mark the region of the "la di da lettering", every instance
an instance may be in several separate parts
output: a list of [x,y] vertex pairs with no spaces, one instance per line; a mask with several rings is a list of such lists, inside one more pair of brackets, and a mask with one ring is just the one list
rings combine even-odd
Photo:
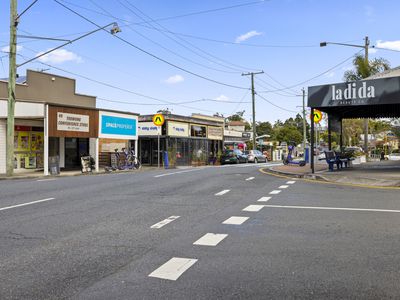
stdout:
[[357,85],[354,81],[353,83],[348,83],[346,88],[344,90],[340,88],[336,88],[336,86],[332,84],[332,100],[352,100],[370,98],[375,98],[375,87],[373,86],[367,86],[367,82],[362,82],[362,85],[357,88]]

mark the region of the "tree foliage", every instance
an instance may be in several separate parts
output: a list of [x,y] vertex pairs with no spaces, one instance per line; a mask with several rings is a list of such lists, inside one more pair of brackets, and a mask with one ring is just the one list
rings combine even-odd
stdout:
[[353,65],[355,69],[346,71],[344,74],[344,80],[348,82],[351,81],[355,81],[359,80],[364,79],[370,76],[390,69],[390,65],[388,61],[382,58],[375,58],[367,62],[362,54],[358,54],[360,55],[356,55],[353,61]]

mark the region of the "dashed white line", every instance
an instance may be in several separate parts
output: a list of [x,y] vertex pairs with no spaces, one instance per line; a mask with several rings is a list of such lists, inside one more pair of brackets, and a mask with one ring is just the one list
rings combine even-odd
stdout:
[[192,244],[196,245],[211,246],[215,246],[217,245],[224,239],[229,235],[227,234],[220,234],[208,233],[206,234],[195,242]]
[[289,187],[288,185],[283,185],[279,186],[279,189],[285,189]]
[[229,190],[224,190],[215,194],[215,196],[220,196],[225,194],[229,192],[231,190],[227,189]]
[[161,174],[153,176],[156,178],[167,176],[178,174],[186,173],[191,172],[202,170],[203,169],[198,168],[197,169],[193,169],[181,171],[169,173]]
[[54,178],[50,178],[52,179],[42,179],[36,181],[38,182],[52,181],[57,180]]
[[286,184],[292,184],[296,183],[296,181],[287,181]]
[[265,205],[250,205],[245,208],[241,210],[243,211],[254,212],[257,212],[261,210],[264,206]]
[[240,225],[242,224],[250,218],[248,217],[242,217],[236,216],[232,216],[223,222],[223,224],[234,225]]
[[170,216],[170,217],[151,226],[150,228],[157,229],[159,229],[171,222],[179,218],[181,216]]
[[400,213],[400,210],[377,209],[373,209],[355,208],[351,208],[331,207],[317,207],[297,206],[289,206],[271,205],[265,205],[265,207],[276,208],[284,208],[301,209],[305,209],[324,210],[333,210],[352,211],[359,211],[378,212],[383,212]]
[[254,179],[256,177],[250,177],[244,180],[249,181],[250,181]]
[[270,197],[262,197],[258,200],[256,201],[261,202],[266,202],[270,200],[272,198]]
[[13,208],[25,206],[34,204],[42,202],[50,201],[56,199],[54,198],[45,198],[47,199],[38,200],[26,203],[19,204],[11,206],[0,208],[0,211],[5,210],[11,209]]
[[269,193],[270,194],[278,194],[282,191],[280,190],[274,190]]
[[197,259],[183,258],[174,257],[169,260],[169,261],[165,263],[147,276],[152,277],[163,279],[172,280],[177,280],[181,275],[198,261]]

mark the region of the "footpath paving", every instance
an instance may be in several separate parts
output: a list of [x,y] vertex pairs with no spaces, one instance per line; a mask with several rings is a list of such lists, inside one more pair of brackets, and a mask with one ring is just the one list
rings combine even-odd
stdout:
[[356,185],[363,185],[379,187],[400,187],[400,161],[381,161],[379,162],[369,162],[357,165],[352,165],[351,167],[338,170],[335,168],[333,172],[329,171],[327,164],[321,164],[319,163],[315,165],[315,172],[313,175],[309,165],[302,167],[295,165],[289,165],[273,166],[263,169],[267,172],[293,177],[318,180],[327,182],[351,184]]

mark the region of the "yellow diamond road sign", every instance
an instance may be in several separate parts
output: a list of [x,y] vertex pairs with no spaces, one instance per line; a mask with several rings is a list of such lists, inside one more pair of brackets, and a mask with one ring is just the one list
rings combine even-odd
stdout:
[[319,123],[322,119],[322,112],[316,109],[314,109],[313,116],[311,116],[311,117],[315,123]]
[[163,115],[161,114],[155,114],[152,119],[152,120],[154,124],[154,125],[158,126],[162,126],[164,124],[165,120]]

